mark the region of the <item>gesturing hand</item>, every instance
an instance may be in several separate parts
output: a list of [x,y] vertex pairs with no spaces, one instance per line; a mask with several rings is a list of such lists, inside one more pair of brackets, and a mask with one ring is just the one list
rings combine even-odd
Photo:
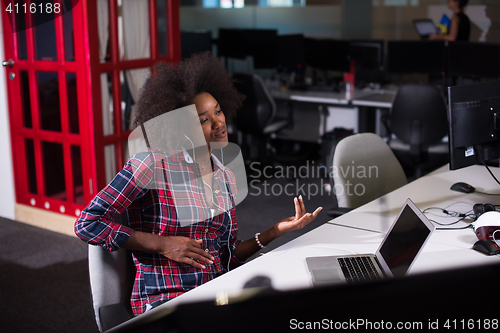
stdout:
[[200,263],[208,264],[212,264],[214,259],[209,253],[201,249],[202,239],[193,239],[181,236],[171,236],[169,237],[164,237],[164,243],[160,252],[164,256],[172,260],[190,265],[199,269],[205,269],[205,266]]
[[299,198],[294,198],[295,212],[296,212],[295,216],[288,217],[282,220],[275,225],[276,230],[278,231],[278,235],[282,235],[291,231],[301,229],[315,219],[318,214],[322,209],[322,207],[318,207],[313,213],[307,213],[305,207],[302,197],[303,196],[299,196]]

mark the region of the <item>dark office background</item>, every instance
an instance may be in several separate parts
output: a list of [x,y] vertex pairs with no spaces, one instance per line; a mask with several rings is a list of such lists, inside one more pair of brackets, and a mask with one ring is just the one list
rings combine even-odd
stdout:
[[[0,217],[0,294],[2,301],[0,308],[0,329],[4,332],[97,332],[92,312],[88,274],[87,245],[75,237],[64,235],[6,219]],[[344,34],[347,25],[338,24],[334,18],[342,15],[341,0],[307,1],[309,8],[282,8],[250,7],[240,10],[247,18],[239,22],[233,19],[234,10],[226,10],[221,21],[221,11],[201,11],[198,0],[181,0],[181,29],[199,29],[198,24],[205,24],[201,28],[216,32],[219,27],[234,27],[238,25],[243,28],[270,28],[266,13],[272,10],[281,23],[280,29],[285,33],[303,32],[332,37],[351,37]],[[421,1],[419,6],[386,7],[381,5],[370,8],[373,19],[370,23],[369,37],[387,40],[414,40],[418,39],[410,20],[427,16],[427,4],[445,5],[446,1]],[[294,214],[292,197],[282,196],[260,196],[250,195],[236,208],[240,230],[240,238],[251,238],[255,232],[264,230],[283,218]],[[485,17],[492,19],[488,34],[483,36],[486,42],[500,42],[499,16],[500,6],[492,1],[477,1],[472,4],[486,4]],[[268,246],[268,251],[329,220],[324,210],[316,220],[303,230],[286,235]],[[305,201],[309,211],[320,205],[327,209],[332,205],[332,199],[325,193]],[[344,21],[354,26],[362,20],[359,15],[345,13]],[[472,26],[471,41],[482,39],[482,29],[476,25]],[[313,14],[323,10],[327,14],[319,17]],[[276,183],[286,184],[287,179],[276,179]],[[303,13],[303,22],[297,19],[297,13]],[[356,21],[348,21],[345,17],[354,17]],[[357,24],[361,35],[363,24]],[[319,184],[320,179],[312,179],[313,183]],[[257,3],[257,0],[250,0],[246,4]],[[317,17],[317,25],[310,24]],[[291,26],[287,20],[295,20]]]

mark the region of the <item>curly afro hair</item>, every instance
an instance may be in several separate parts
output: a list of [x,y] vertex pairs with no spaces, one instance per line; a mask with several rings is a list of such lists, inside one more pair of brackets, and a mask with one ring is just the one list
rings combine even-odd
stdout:
[[134,107],[131,117],[131,128],[133,129],[150,120],[167,112],[189,105],[193,104],[193,99],[199,94],[205,92],[210,93],[219,103],[226,117],[230,120],[241,106],[245,96],[239,93],[233,85],[233,79],[219,59],[215,58],[208,52],[196,54],[176,65],[160,62],[153,67],[151,76],[141,89],[139,100]]

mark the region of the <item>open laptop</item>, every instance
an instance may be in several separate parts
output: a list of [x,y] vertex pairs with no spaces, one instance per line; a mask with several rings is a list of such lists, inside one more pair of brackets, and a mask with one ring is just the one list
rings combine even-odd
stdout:
[[431,19],[415,19],[417,20],[413,20],[413,24],[417,32],[421,38],[422,39],[427,39],[431,34],[435,34],[438,32],[437,31],[436,27]]
[[408,198],[375,254],[348,255],[336,256],[306,257],[306,261],[315,286],[340,282],[358,282],[381,279],[388,277],[402,277],[407,273],[432,233],[435,227],[409,198]]

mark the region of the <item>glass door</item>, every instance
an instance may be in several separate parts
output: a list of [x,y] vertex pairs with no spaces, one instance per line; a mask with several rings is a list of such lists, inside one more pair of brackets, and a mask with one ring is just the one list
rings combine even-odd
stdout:
[[8,100],[17,203],[77,217],[81,210],[124,164],[127,157],[127,140],[130,132],[129,123],[130,111],[138,96],[138,92],[147,77],[150,67],[157,61],[180,62],[179,0],[27,0],[23,2],[15,0],[6,0],[1,3],[5,58],[3,62],[7,75]]
[[86,164],[82,156],[90,156],[89,137],[89,127],[86,118],[84,57],[81,46],[76,44],[77,36],[81,36],[81,8],[77,0],[41,1],[28,0],[23,2],[8,0],[2,3],[3,34],[5,49],[9,113],[11,130],[17,202],[34,207],[74,216],[78,214],[85,203],[90,197],[89,179],[91,179],[90,165]]
[[[127,140],[131,131],[129,121],[132,108],[138,98],[140,89],[146,80],[151,66],[157,61],[176,62],[180,61],[179,0],[99,0],[88,3],[89,40],[99,41],[90,45],[90,63],[92,79],[92,101],[96,164],[96,191],[106,185],[123,166],[128,156]],[[97,22],[95,26],[90,26],[90,22]]]

